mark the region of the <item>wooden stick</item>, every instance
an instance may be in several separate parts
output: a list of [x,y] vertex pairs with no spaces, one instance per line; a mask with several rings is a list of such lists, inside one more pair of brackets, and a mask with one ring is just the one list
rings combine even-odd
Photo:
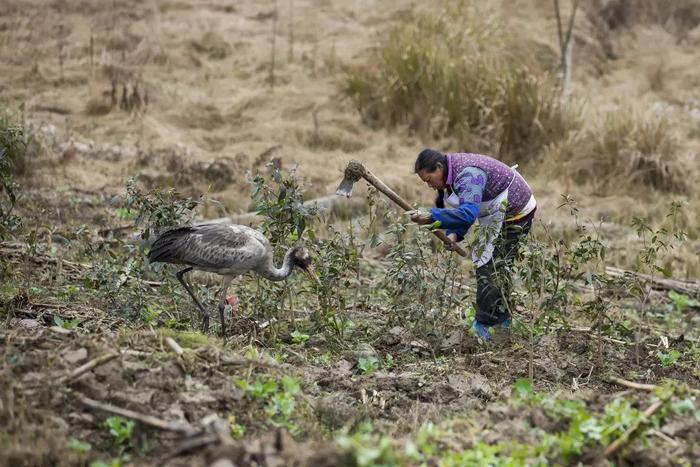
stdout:
[[[622,386],[634,389],[642,390],[652,392],[659,388],[659,386],[651,384],[637,383],[612,376],[604,379],[605,381]],[[696,395],[700,395],[700,390],[690,387],[686,385],[683,390],[691,394]]]
[[185,434],[186,435],[194,435],[202,432],[188,424],[177,422],[171,422],[160,419],[153,416],[136,412],[131,410],[100,402],[89,398],[80,393],[76,393],[77,400],[82,404],[90,408],[110,413],[134,420],[157,429]]
[[642,417],[633,424],[617,439],[606,448],[603,455],[606,458],[611,456],[621,449],[625,445],[626,445],[641,426],[649,421],[650,416],[651,417],[662,408],[669,398],[665,398],[655,402],[642,413]]
[[675,446],[678,446],[680,443],[671,437],[655,429],[651,429],[653,430],[650,430],[650,433],[662,439]]
[[120,354],[116,352],[110,352],[94,359],[75,369],[69,374],[61,377],[56,380],[56,384],[62,384],[66,382],[70,383],[71,382],[76,379],[83,374],[118,357]]
[[700,295],[700,283],[696,282],[670,279],[652,276],[609,266],[605,268],[605,273],[612,277],[622,277],[626,275],[631,275],[645,281],[650,282],[653,288],[664,290],[672,290],[681,293],[693,296],[697,296]]
[[159,461],[158,466],[164,466],[168,464],[170,460],[183,454],[191,453],[196,450],[217,442],[220,439],[215,434],[207,433],[205,434],[201,434],[189,439],[179,442],[177,447],[171,452],[167,454],[164,458]]
[[653,392],[658,388],[658,386],[651,384],[637,383],[612,376],[612,377],[605,378],[605,381],[625,387],[635,389]]
[[179,356],[181,356],[184,352],[182,348],[175,340],[170,337],[165,337],[165,341],[168,346]]
[[[363,175],[362,175],[365,180],[376,188],[405,210],[413,210],[413,207],[385,184],[365,168]],[[441,230],[432,230],[431,232],[439,238],[454,251],[463,257],[467,257],[467,253],[457,244],[447,237],[445,233]]]
[[267,362],[260,359],[250,359],[239,357],[232,357],[222,356],[220,360],[220,365],[233,365],[250,366],[250,365],[269,368],[280,368],[279,364],[271,362]]

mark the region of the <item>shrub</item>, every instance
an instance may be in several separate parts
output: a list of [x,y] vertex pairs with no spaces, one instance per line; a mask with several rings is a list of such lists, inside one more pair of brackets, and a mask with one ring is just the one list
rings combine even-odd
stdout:
[[603,3],[597,12],[611,30],[633,26],[638,23],[647,24],[656,24],[661,26],[673,33],[680,38],[700,24],[700,0],[677,0],[666,3],[653,0],[612,0]]
[[610,112],[602,118],[598,119],[580,135],[569,142],[571,151],[564,150],[560,156],[577,182],[588,182],[598,189],[607,190],[653,189],[663,192],[684,193],[688,191],[686,171],[682,163],[681,146],[672,121],[666,116],[657,112],[649,112],[643,113],[634,109],[624,108]]
[[407,124],[413,130],[435,138],[450,136],[472,151],[483,151],[523,161],[534,157],[543,146],[557,140],[579,126],[579,119],[560,104],[558,88],[548,74],[539,70],[539,65],[508,51],[520,48],[493,16],[484,17],[469,6],[449,9],[441,16],[419,13],[393,29],[381,46],[371,52],[367,63],[349,67],[342,82],[343,92],[351,97],[366,123],[374,127]]
[[21,225],[21,219],[13,213],[19,190],[19,185],[15,178],[26,173],[31,159],[37,155],[41,149],[41,145],[32,131],[27,131],[22,124],[15,122],[13,118],[6,113],[0,113],[0,239],[5,238],[8,234],[16,231]]
[[0,112],[0,150],[4,151],[4,156],[11,164],[14,176],[20,176],[25,174],[29,168],[30,163],[32,158],[37,157],[42,148],[39,140],[31,129],[8,114]]

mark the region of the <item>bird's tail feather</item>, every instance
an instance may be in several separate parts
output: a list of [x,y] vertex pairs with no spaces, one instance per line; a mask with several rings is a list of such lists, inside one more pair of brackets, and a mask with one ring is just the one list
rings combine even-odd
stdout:
[[178,243],[182,240],[194,230],[190,227],[181,227],[164,232],[153,244],[148,254],[148,258],[149,262],[172,262],[177,259]]

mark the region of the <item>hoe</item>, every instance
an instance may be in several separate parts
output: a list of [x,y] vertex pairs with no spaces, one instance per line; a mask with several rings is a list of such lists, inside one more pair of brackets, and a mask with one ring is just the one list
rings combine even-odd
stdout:
[[[384,194],[402,208],[407,211],[413,210],[413,207],[368,170],[359,162],[352,161],[348,163],[344,173],[344,177],[335,194],[348,197],[352,196],[353,184],[363,178],[378,190]],[[466,258],[466,253],[461,247],[450,240],[442,230],[432,230],[432,233],[442,240],[448,248]]]

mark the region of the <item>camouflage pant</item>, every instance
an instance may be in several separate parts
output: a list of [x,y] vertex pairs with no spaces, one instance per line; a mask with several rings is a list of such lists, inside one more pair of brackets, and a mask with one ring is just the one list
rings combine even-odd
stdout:
[[521,221],[510,224],[505,224],[499,237],[496,241],[492,260],[486,264],[476,269],[477,286],[476,299],[477,310],[476,315],[477,321],[489,325],[498,324],[509,318],[509,308],[504,302],[504,298],[510,297],[511,285],[511,267],[518,254],[520,240],[529,233],[532,223],[534,212]]

